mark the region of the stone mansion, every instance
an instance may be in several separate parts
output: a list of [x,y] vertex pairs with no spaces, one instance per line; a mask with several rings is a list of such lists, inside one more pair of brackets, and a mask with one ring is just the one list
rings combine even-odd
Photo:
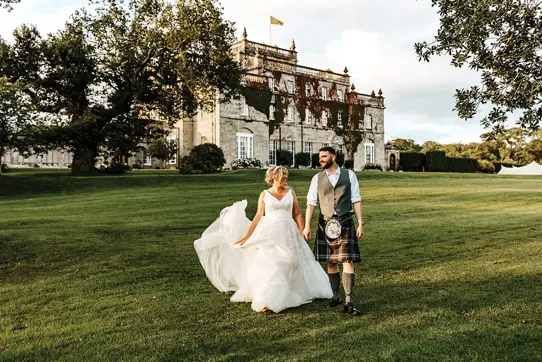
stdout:
[[[289,150],[294,155],[300,152],[315,153],[323,146],[334,146],[339,152],[346,153],[344,137],[336,130],[348,121],[341,111],[333,113],[329,108],[321,107],[316,115],[309,109],[300,111],[299,104],[285,104],[281,122],[277,123],[275,117],[277,113],[276,95],[281,94],[289,98],[310,98],[345,106],[354,103],[363,105],[363,114],[356,126],[359,133],[357,152],[354,153],[354,170],[362,170],[366,164],[379,164],[385,169],[397,169],[398,154],[395,150],[385,150],[384,133],[384,99],[382,92],[366,94],[356,92],[346,68],[340,73],[299,65],[294,41],[289,50],[247,40],[245,29],[242,39],[232,45],[232,54],[245,70],[244,84],[246,88],[254,87],[271,91],[272,96],[266,110],[253,104],[244,96],[222,104],[217,98],[213,112],[200,111],[192,117],[179,120],[167,138],[177,142],[179,151],[176,158],[168,162],[172,167],[176,165],[178,158],[189,153],[194,146],[207,142],[217,144],[224,152],[228,167],[237,158],[257,158],[266,166],[276,165],[278,149]],[[53,167],[61,167],[71,161],[71,155],[52,150],[45,156],[33,156],[28,160],[13,152],[7,152],[2,161],[12,165],[35,163]],[[144,154],[138,154],[127,160],[129,164],[139,163],[146,167],[154,167],[162,163]]]
[[[194,117],[185,119],[177,123],[175,131],[171,136],[178,139],[181,156],[188,153],[194,146],[207,142],[214,143],[223,149],[228,166],[238,158],[258,158],[265,166],[276,165],[276,150],[285,149],[294,154],[301,152],[316,153],[322,146],[333,146],[340,152],[345,152],[344,140],[328,124],[329,111],[325,110],[317,117],[308,110],[302,116],[295,105],[285,105],[285,115],[277,130],[269,131],[277,106],[271,101],[269,112],[262,112],[251,106],[245,97],[222,104],[217,100],[213,112],[200,111]],[[303,91],[306,97],[317,95],[324,101],[331,100],[342,102],[353,99],[363,104],[365,113],[359,126],[364,136],[354,156],[354,170],[362,170],[366,164],[377,164],[389,168],[389,159],[385,154],[384,129],[384,99],[381,93],[364,94],[355,92],[346,68],[342,74],[299,65],[294,41],[290,49],[285,49],[247,40],[245,30],[242,39],[232,45],[233,57],[239,61],[246,73],[245,85],[269,89],[274,93],[288,94]],[[301,91],[299,86],[300,78],[308,80]],[[316,83],[320,89],[313,89]],[[338,113],[338,122],[342,121]]]

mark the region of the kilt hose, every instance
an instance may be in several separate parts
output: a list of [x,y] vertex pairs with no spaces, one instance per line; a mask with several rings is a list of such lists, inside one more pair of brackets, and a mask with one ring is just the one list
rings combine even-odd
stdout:
[[322,215],[319,216],[318,227],[314,248],[315,259],[320,262],[337,263],[352,262],[356,263],[361,261],[359,247],[356,235],[356,228],[351,213],[350,213],[340,217],[334,217],[341,223],[342,231],[341,236],[335,240],[329,240],[325,234],[325,229],[326,221]]

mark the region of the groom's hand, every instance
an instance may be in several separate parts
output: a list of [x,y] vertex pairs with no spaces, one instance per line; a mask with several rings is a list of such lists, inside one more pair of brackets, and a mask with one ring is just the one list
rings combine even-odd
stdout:
[[305,239],[307,240],[311,239],[312,236],[310,228],[305,228],[302,233]]
[[358,226],[356,234],[358,240],[362,238],[364,235],[364,225],[358,225]]

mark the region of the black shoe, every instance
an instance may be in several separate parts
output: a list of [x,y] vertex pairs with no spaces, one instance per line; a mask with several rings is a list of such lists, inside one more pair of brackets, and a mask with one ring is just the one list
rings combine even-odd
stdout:
[[344,306],[344,313],[345,313],[351,316],[357,316],[361,315],[361,312],[357,309],[354,307],[353,303],[346,303]]
[[332,300],[329,304],[325,305],[328,307],[335,307],[341,304],[343,302],[339,299],[332,299]]

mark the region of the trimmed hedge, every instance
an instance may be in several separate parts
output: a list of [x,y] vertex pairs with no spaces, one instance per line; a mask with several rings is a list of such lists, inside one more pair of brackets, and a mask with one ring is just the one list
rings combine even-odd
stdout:
[[312,168],[319,168],[320,164],[319,163],[319,153],[313,153],[311,156],[312,164]]
[[447,165],[447,159],[446,155],[444,151],[431,151],[426,153],[426,171],[431,172],[445,172],[449,169]]
[[337,163],[339,167],[343,167],[343,166],[345,162],[345,155],[342,153],[337,153],[336,156],[336,163]]
[[400,167],[405,171],[424,171],[426,164],[426,154],[419,152],[400,152]]
[[479,169],[478,160],[472,158],[452,157],[445,157],[448,165],[448,170],[451,172],[476,173]]
[[287,150],[284,150],[280,149],[276,151],[277,165],[282,166],[291,166],[293,163],[293,156],[291,152]]
[[296,167],[302,166],[307,167],[305,166],[310,166],[311,156],[309,153],[299,152],[301,153],[297,153],[295,157],[296,162],[295,163]]

